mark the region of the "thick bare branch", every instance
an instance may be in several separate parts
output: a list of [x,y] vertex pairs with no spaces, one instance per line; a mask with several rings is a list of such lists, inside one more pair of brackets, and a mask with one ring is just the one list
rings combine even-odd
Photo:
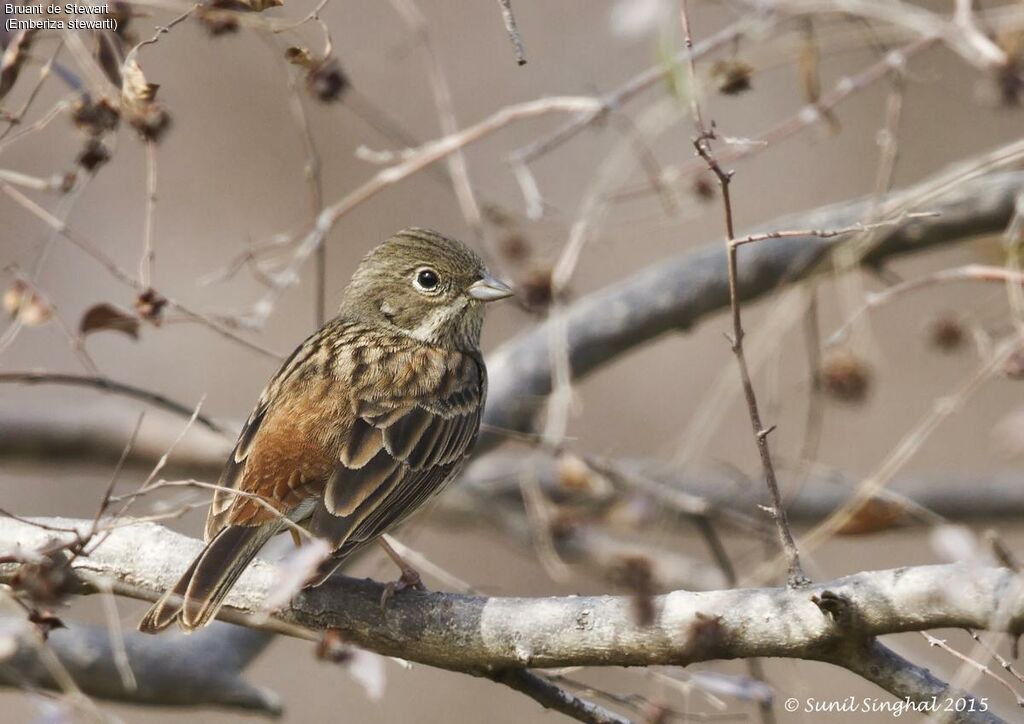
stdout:
[[[240,673],[269,643],[273,637],[266,632],[219,623],[191,637],[178,633],[159,638],[133,632],[124,634],[124,650],[136,685],[133,689],[126,686],[117,668],[117,655],[112,646],[109,631],[104,627],[77,625],[51,632],[47,644],[83,692],[97,698],[158,706],[213,706],[249,710],[277,717],[283,706],[275,693],[244,681]],[[29,686],[53,689],[58,687],[45,663],[40,660],[38,643],[21,640],[14,654],[0,668],[0,685],[23,688]]]
[[[1010,570],[961,565],[923,566],[861,573],[801,589],[773,588],[724,590],[700,593],[677,591],[652,599],[656,619],[649,626],[637,623],[631,597],[494,598],[446,593],[406,592],[380,607],[383,586],[372,581],[338,578],[298,594],[289,607],[262,621],[253,618],[276,578],[271,564],[257,560],[238,581],[220,615],[221,619],[291,634],[297,626],[307,629],[338,629],[353,643],[382,653],[452,670],[477,673],[505,667],[535,667],[686,664],[712,659],[783,657],[826,661],[858,670],[845,653],[853,644],[868,645],[874,636],[935,628],[987,628],[995,625],[1014,634],[1024,632],[1024,579]],[[153,601],[200,550],[201,543],[148,522],[117,526],[89,556],[80,556],[72,563],[83,594],[109,587],[115,593]],[[90,525],[82,520],[44,519],[50,531],[25,522],[0,519],[0,548],[28,550],[45,544],[55,536],[53,529]],[[923,701],[933,696],[935,684],[906,676],[895,666],[890,677],[875,667],[872,680],[897,695]],[[0,581],[11,582],[18,564],[0,565]]]
[[[726,252],[720,242],[696,251],[663,260],[614,285],[581,298],[565,311],[569,351],[574,377],[584,376],[629,350],[671,330],[684,330],[730,305]],[[960,184],[927,206],[939,216],[912,219],[876,232],[878,243],[864,261],[875,265],[890,257],[987,234],[1000,233],[1012,217],[1016,195],[1024,182],[1024,171],[989,174]],[[494,428],[528,430],[532,416],[551,389],[550,331],[545,323],[503,345],[488,358],[491,382],[485,422]],[[786,237],[739,248],[739,287],[740,299],[751,300],[819,271],[830,252],[844,242],[839,237]],[[765,224],[763,230],[845,227],[864,220],[872,200],[834,205]],[[482,435],[481,446],[493,446],[502,439],[493,433]],[[899,192],[898,196],[914,196],[914,189]],[[932,179],[920,184],[927,189]]]

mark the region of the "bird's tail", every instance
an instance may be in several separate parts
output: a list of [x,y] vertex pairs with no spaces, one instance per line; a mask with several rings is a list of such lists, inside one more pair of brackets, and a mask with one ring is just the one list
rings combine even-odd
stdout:
[[262,547],[278,531],[279,525],[264,524],[259,526],[229,526],[220,531],[206,546],[175,585],[152,606],[140,622],[138,628],[145,633],[157,633],[177,621],[184,630],[191,631],[204,626],[214,618],[226,596],[241,574]]

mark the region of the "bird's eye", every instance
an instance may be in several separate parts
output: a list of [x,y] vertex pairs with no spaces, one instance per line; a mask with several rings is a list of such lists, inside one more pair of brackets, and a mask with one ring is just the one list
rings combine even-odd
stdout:
[[422,268],[416,271],[414,279],[414,285],[418,290],[430,293],[437,290],[440,282],[439,275],[433,269],[427,268]]

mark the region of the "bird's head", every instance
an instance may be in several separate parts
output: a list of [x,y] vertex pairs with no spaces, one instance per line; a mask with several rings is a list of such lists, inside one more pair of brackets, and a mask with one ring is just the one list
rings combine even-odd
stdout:
[[481,259],[462,243],[426,229],[410,228],[399,232],[367,254],[356,271],[344,296],[342,310],[359,317],[395,328],[401,333],[426,343],[463,348],[474,348],[478,345],[485,303],[510,296],[513,290],[490,275]]

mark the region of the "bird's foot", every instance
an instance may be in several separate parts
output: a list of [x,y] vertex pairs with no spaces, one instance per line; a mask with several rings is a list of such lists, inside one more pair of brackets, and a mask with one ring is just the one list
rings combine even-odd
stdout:
[[382,608],[386,608],[388,603],[395,594],[406,589],[412,589],[422,591],[427,590],[418,571],[410,567],[403,567],[399,578],[386,584],[382,593],[380,601]]

